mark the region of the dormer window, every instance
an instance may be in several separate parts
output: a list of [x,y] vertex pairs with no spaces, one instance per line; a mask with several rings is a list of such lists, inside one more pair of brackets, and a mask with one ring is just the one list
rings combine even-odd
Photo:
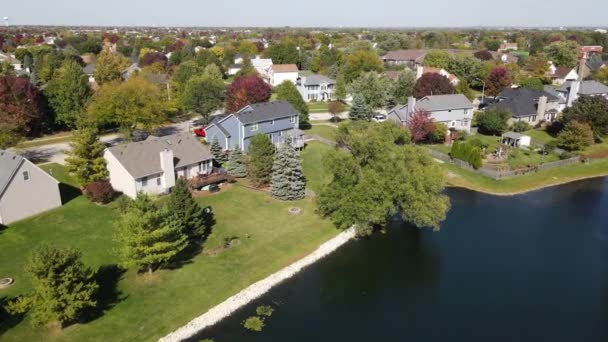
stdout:
[[259,129],[258,124],[259,123],[254,123],[256,124],[252,124],[251,127],[251,131],[257,131]]

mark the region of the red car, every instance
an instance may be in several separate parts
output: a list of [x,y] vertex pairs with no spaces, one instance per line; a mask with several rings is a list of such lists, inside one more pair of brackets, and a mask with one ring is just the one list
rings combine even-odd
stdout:
[[196,136],[201,137],[205,137],[206,135],[204,128],[196,128],[198,129],[194,129],[194,132]]

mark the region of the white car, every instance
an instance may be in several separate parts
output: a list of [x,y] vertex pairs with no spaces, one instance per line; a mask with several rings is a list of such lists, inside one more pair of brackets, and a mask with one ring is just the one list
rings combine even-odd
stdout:
[[382,114],[375,114],[373,118],[373,120],[379,123],[382,122],[386,121],[387,119],[386,115]]

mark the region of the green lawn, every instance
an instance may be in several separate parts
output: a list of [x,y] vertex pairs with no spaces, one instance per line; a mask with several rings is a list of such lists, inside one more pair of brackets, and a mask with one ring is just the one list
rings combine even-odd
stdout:
[[309,113],[324,113],[328,112],[328,103],[326,102],[310,102],[308,103]]
[[312,142],[308,142],[306,147],[302,153],[303,161],[303,168],[307,178],[308,187],[318,194],[323,184],[328,181],[327,175],[324,171],[323,166],[322,159],[325,154],[333,148],[329,146],[313,140]]
[[[240,237],[241,245],[214,256],[199,254],[177,269],[156,271],[153,276],[139,275],[132,268],[123,274],[112,272],[101,285],[106,298],[111,298],[103,315],[85,324],[75,324],[64,329],[33,327],[27,317],[21,322],[3,320],[0,326],[3,341],[153,341],[175,329],[242,289],[311,252],[320,244],[338,233],[331,223],[315,215],[315,204],[311,198],[296,202],[283,202],[273,199],[266,193],[245,188],[235,184],[225,192],[197,199],[203,205],[212,207],[217,221],[203,251],[219,246],[226,237]],[[84,262],[96,269],[103,265],[113,265],[118,261],[113,252],[115,244],[112,240],[117,212],[110,206],[98,206],[79,196],[57,209],[17,223],[0,232],[0,277],[8,276],[16,279],[16,284],[8,290],[1,290],[0,297],[11,297],[31,289],[31,281],[22,273],[25,261],[33,248],[43,243],[75,247],[82,251]],[[319,153],[327,147],[313,142],[304,153],[304,169],[311,187],[316,190],[324,178]],[[59,165],[48,164],[45,168],[52,168],[54,176],[74,184]],[[299,206],[304,210],[300,215],[294,216],[288,213],[288,207]]]
[[530,136],[532,139],[532,143],[546,144],[552,141],[557,140],[555,138],[542,129],[534,129],[521,133]]
[[304,130],[305,134],[308,134],[317,135],[323,138],[333,141],[335,141],[335,134],[336,128],[332,126],[326,125],[317,125],[313,124],[310,129]]

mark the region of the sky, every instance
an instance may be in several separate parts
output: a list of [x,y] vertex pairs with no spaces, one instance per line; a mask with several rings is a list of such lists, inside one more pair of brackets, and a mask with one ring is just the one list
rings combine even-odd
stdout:
[[425,27],[518,26],[575,26],[608,27],[608,0],[600,0],[447,0],[302,0],[298,1],[280,0],[91,0],[30,0],[25,3],[7,0],[0,7],[0,17],[9,17],[9,23],[16,25],[80,25],[103,26],[182,26],[222,27],[233,26],[274,27],[288,26],[295,27]]

